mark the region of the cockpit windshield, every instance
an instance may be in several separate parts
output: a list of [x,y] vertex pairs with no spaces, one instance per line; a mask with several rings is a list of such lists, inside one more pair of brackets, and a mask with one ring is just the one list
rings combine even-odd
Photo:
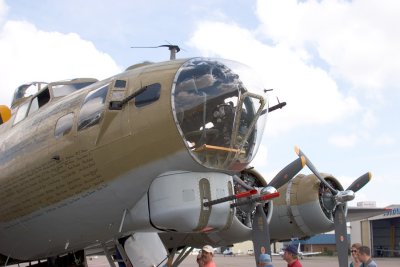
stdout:
[[48,83],[42,82],[34,82],[30,83],[24,84],[20,86],[15,90],[11,106],[14,107],[25,100],[28,97],[35,94],[40,91],[47,86]]
[[192,156],[200,163],[211,168],[227,170],[240,170],[247,166],[254,157],[262,135],[267,113],[268,106],[263,92],[264,88],[250,68],[239,63],[225,60],[215,60],[196,58],[186,62],[179,70],[176,75],[172,93],[172,102],[176,123]]
[[51,98],[55,98],[65,96],[70,94],[92,84],[99,80],[92,78],[75,78],[77,79],[59,81],[50,83],[40,82],[34,82],[22,85],[18,87],[15,91],[12,102],[12,108],[17,106],[30,96],[35,94],[43,90],[49,90]]

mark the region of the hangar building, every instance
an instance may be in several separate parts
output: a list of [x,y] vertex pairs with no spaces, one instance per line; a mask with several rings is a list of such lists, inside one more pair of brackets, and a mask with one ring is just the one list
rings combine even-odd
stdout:
[[369,218],[365,220],[350,222],[351,232],[351,243],[356,243],[357,242],[369,246],[373,257],[400,257],[400,204],[387,206],[387,210],[384,214]]

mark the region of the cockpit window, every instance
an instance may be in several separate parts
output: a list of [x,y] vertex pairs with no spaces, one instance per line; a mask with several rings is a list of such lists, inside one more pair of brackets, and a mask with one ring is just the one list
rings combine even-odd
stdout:
[[28,115],[31,114],[50,101],[50,94],[48,88],[45,88],[44,90],[35,97],[32,99],[31,104]]
[[102,117],[105,108],[104,105],[107,94],[109,88],[109,84],[108,84],[100,88],[92,91],[86,96],[79,115],[78,130],[83,130],[95,125],[99,123]]
[[135,103],[136,107],[141,107],[152,103],[156,101],[160,98],[161,86],[161,84],[157,83],[149,85],[148,85],[144,91],[135,97]]
[[193,59],[184,64],[177,73],[173,90],[172,101],[174,109],[174,115],[179,129],[192,156],[199,162],[208,167],[220,169],[236,170],[241,169],[249,163],[254,156],[259,144],[266,116],[266,100],[263,95],[263,87],[249,68],[241,64],[232,61]]
[[27,98],[30,96],[35,94],[40,91],[45,87],[47,86],[47,83],[41,82],[31,82],[33,83],[24,84],[20,86],[15,90],[12,102],[12,107],[15,107],[22,102]]
[[21,105],[18,109],[16,116],[14,120],[14,125],[26,118],[29,115],[36,111],[41,107],[48,103],[50,100],[50,94],[48,88],[46,87],[36,96],[31,99],[31,100],[26,102],[26,103],[21,104]]

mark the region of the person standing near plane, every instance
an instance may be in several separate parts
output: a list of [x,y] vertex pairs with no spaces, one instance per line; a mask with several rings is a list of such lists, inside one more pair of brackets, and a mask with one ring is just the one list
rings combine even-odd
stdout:
[[299,260],[298,257],[298,253],[297,248],[293,245],[288,245],[284,250],[283,259],[289,264],[286,266],[291,267],[302,267],[302,265]]
[[212,246],[208,245],[205,245],[197,257],[197,262],[199,266],[200,267],[216,267],[216,265],[214,261],[213,260],[214,251]]
[[258,267],[273,267],[271,257],[270,255],[266,253],[266,250],[264,246],[262,246],[260,250],[260,254],[258,263]]
[[372,260],[371,255],[371,251],[369,247],[367,246],[362,246],[358,248],[358,251],[357,256],[360,261],[361,263],[362,261],[362,267],[377,267],[377,266],[376,262]]
[[361,245],[360,243],[353,243],[350,250],[351,252],[352,261],[349,266],[350,267],[360,267],[362,263],[360,261],[358,258],[357,253],[358,255],[358,248],[362,246]]

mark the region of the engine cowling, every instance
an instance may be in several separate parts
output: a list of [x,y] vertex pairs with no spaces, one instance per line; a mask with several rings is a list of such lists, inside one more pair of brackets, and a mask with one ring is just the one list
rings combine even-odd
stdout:
[[[331,201],[328,190],[325,185],[321,183],[315,175],[304,175],[300,174],[279,189],[281,195],[278,199],[274,200],[274,212],[270,223],[271,237],[272,240],[287,240],[295,237],[300,238],[308,237],[313,235],[330,231],[334,229],[333,214],[335,206]],[[328,174],[322,174],[325,180],[329,183],[336,189],[343,190],[343,188],[336,178]]]

